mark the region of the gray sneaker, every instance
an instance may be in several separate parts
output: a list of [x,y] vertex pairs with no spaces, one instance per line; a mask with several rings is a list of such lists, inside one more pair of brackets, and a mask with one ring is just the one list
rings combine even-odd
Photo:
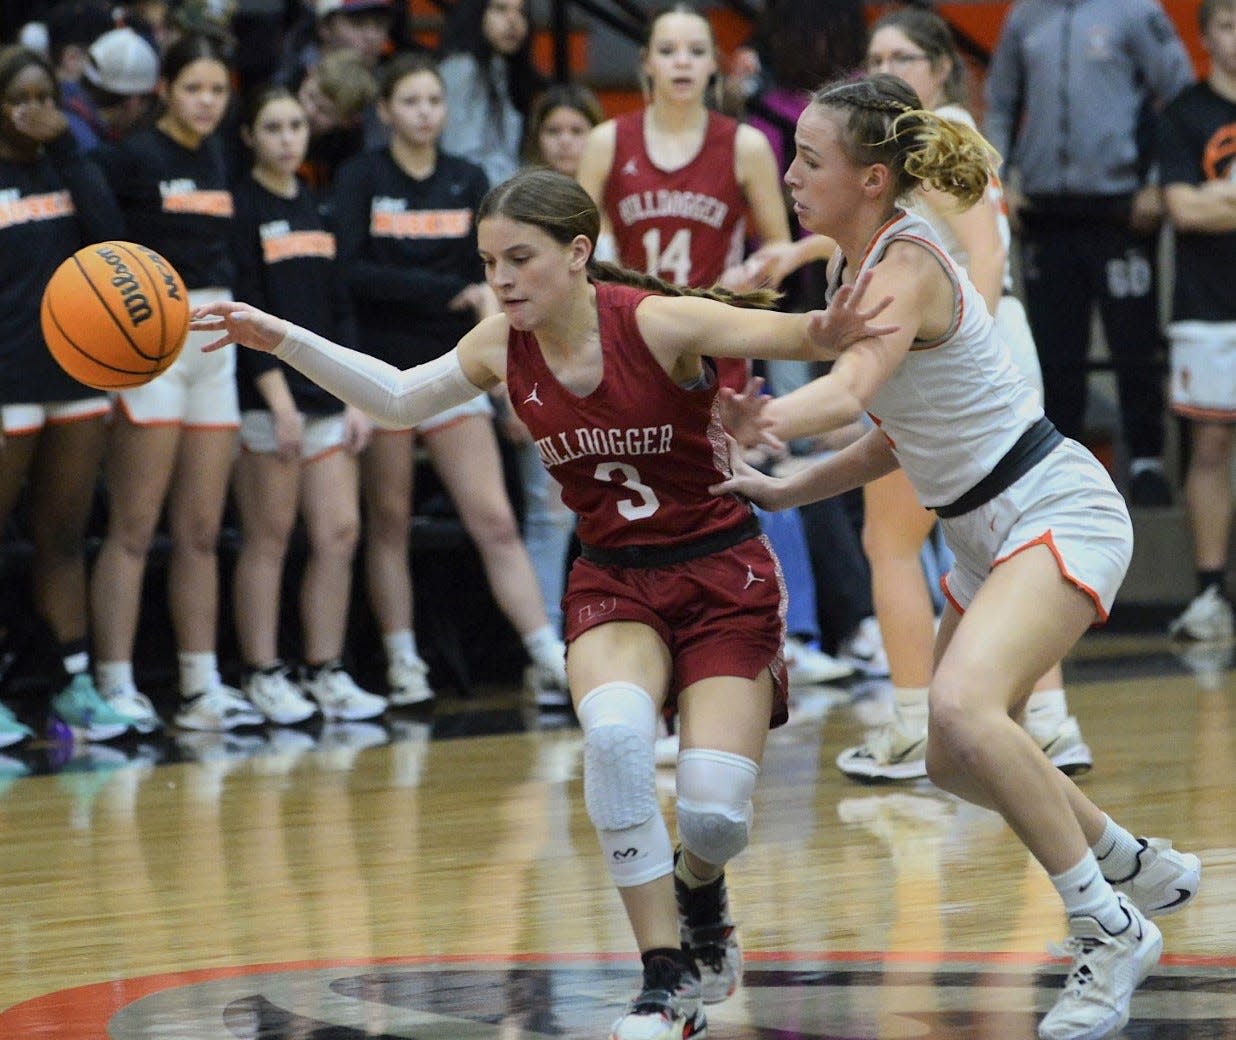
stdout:
[[312,675],[302,674],[301,689],[317,703],[325,720],[339,720],[353,722],[375,718],[383,714],[389,706],[385,698],[361,689],[347,672],[340,665],[328,665],[320,668]]
[[291,679],[286,668],[280,666],[275,668],[254,671],[245,680],[244,693],[253,708],[271,722],[281,726],[295,725],[311,718],[317,711],[316,706]]
[[239,727],[259,725],[264,722],[263,714],[236,689],[220,684],[185,699],[174,720],[178,727],[189,730],[213,732],[225,732]]
[[1176,639],[1204,642],[1219,641],[1231,638],[1234,630],[1233,611],[1232,605],[1224,598],[1217,586],[1211,585],[1190,602],[1184,612],[1170,623],[1168,629],[1169,636]]

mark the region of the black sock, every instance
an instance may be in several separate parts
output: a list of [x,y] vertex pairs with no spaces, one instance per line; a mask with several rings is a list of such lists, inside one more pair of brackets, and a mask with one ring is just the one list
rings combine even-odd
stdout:
[[1225,588],[1225,569],[1204,570],[1200,569],[1197,572],[1197,586],[1199,595],[1212,586],[1216,587],[1221,597],[1227,599]]
[[662,947],[649,949],[640,954],[642,962],[646,967],[653,958],[662,957],[669,959],[686,968],[694,975],[698,976],[698,969],[692,956],[684,949],[680,947]]

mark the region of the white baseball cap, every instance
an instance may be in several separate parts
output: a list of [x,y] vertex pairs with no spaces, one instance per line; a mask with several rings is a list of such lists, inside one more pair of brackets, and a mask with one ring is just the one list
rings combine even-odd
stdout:
[[132,28],[122,27],[103,33],[88,49],[88,60],[84,69],[84,78],[101,89],[117,95],[132,95],[148,93],[154,90],[159,76],[159,58],[153,46]]

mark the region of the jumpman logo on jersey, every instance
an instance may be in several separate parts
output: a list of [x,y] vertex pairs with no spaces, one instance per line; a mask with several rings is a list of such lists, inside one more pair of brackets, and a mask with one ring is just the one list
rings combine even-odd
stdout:
[[632,176],[638,175],[638,164],[636,158],[632,157],[627,160],[622,169],[622,173],[625,175]]
[[767,580],[756,576],[751,566],[747,565],[747,575],[744,587],[744,591],[750,587],[753,583],[765,583]]
[[533,388],[523,402],[525,404],[533,403],[539,406],[543,406],[543,403],[539,396],[538,390],[539,386],[539,382],[534,384]]

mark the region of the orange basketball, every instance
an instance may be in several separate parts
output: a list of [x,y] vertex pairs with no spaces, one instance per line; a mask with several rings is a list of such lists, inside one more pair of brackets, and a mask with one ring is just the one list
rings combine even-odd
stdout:
[[68,374],[85,385],[102,390],[117,390],[139,386],[151,381],[175,361],[187,336],[190,310],[187,291],[179,274],[166,259],[145,246],[125,241],[105,241],[82,248],[58,266],[44,290],[40,311],[42,334],[53,357]]

